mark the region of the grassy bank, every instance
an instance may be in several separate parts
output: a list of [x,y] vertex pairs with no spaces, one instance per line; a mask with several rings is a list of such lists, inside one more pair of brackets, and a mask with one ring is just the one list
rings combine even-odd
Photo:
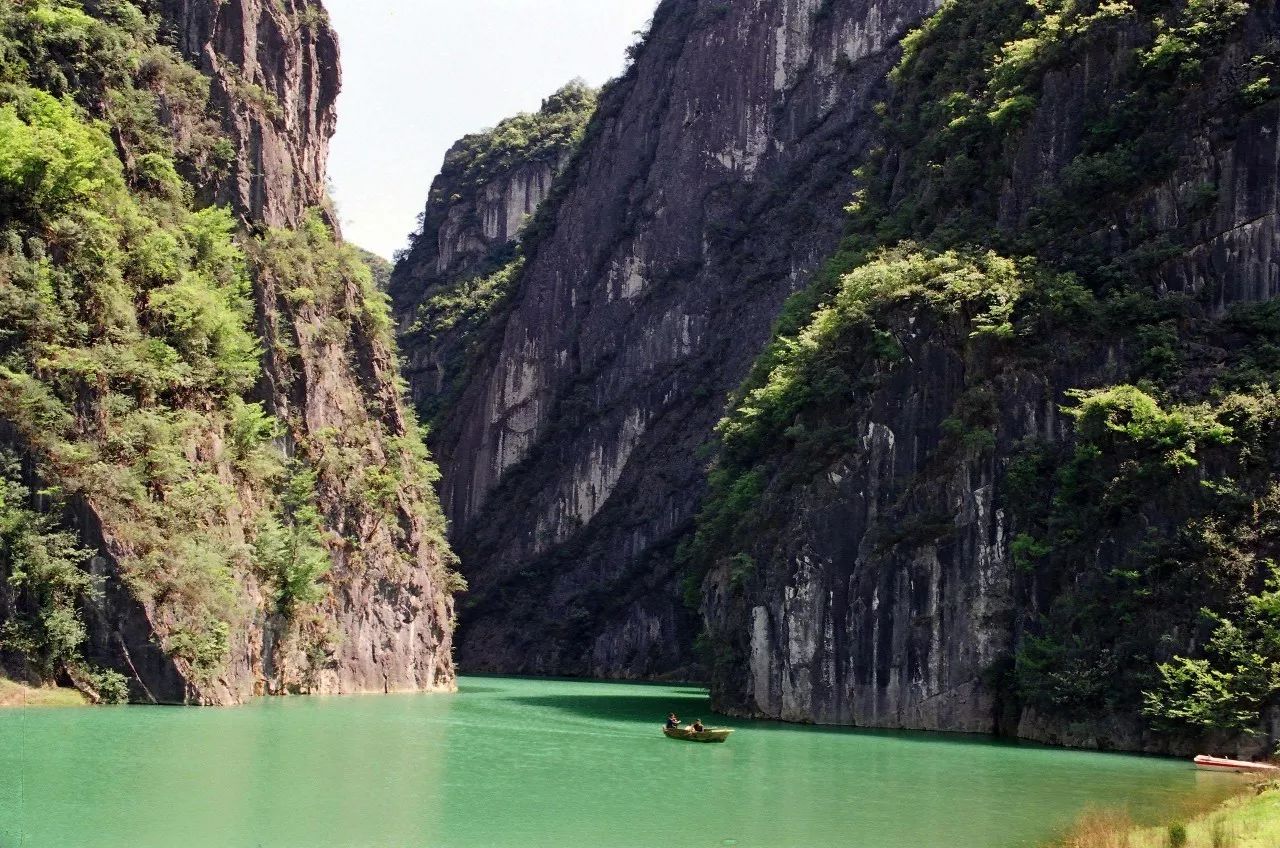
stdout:
[[1280,844],[1280,783],[1273,782],[1265,784],[1242,783],[1240,795],[1210,810],[1188,815],[1185,820],[1158,827],[1136,827],[1125,813],[1118,811],[1094,811],[1086,814],[1055,848],[1277,848]]
[[33,706],[46,707],[68,707],[88,705],[88,700],[79,692],[73,689],[49,687],[31,687],[0,677],[0,708]]

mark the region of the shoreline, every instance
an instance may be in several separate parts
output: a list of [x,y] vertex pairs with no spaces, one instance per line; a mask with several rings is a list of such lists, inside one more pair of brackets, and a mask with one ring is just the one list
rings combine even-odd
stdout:
[[1274,848],[1280,844],[1280,780],[1251,780],[1243,775],[1238,790],[1229,797],[1206,808],[1189,809],[1182,815],[1156,826],[1139,826],[1134,823],[1123,809],[1105,809],[1086,811],[1065,835],[1047,844],[1043,848]]
[[90,706],[90,702],[82,693],[75,689],[62,687],[31,687],[0,676],[0,709],[16,709],[34,707],[50,707],[65,708]]

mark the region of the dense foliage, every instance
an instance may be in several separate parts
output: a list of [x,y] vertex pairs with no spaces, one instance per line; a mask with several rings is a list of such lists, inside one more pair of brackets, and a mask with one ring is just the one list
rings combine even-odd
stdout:
[[[191,457],[226,424],[232,400],[251,387],[259,371],[244,257],[233,241],[231,215],[215,208],[195,212],[190,205],[191,187],[178,176],[171,135],[160,128],[144,68],[158,64],[173,70],[183,66],[177,57],[155,46],[150,22],[128,3],[112,4],[107,19],[90,18],[76,4],[44,2],[4,7],[6,85],[0,100],[0,218],[3,222],[3,348],[0,352],[0,413],[40,461],[41,472],[72,497],[88,499],[122,535],[116,542],[132,554],[122,567],[140,594],[156,602],[174,622],[169,649],[198,668],[214,671],[226,651],[227,622],[237,617],[229,564],[241,555],[234,531],[218,519],[236,495],[206,462]],[[111,139],[113,128],[87,108],[102,101],[131,107],[117,130],[131,165]]]
[[[255,240],[240,234],[229,210],[199,207],[196,200],[234,154],[209,107],[209,81],[158,40],[159,21],[125,0],[106,0],[87,7],[71,0],[0,3],[0,425],[32,461],[37,477],[97,516],[120,577],[160,623],[163,647],[201,679],[216,678],[249,611],[236,577],[250,573],[270,589],[286,616],[323,597],[330,556],[325,535],[331,501],[316,485],[330,454],[318,447],[289,462],[278,447],[285,432],[302,437],[301,421],[279,421],[250,396],[259,380],[264,351],[288,360],[298,346],[281,332],[265,343],[256,333],[253,279],[288,280],[291,306],[340,290],[350,309],[328,316],[338,340],[346,340],[358,325],[381,351],[393,351],[386,300],[354,248],[340,246],[317,218],[300,233],[269,232]],[[46,677],[76,666],[84,631],[75,608],[93,599],[96,590],[77,569],[86,557],[49,518],[30,519],[29,539],[10,544],[0,570],[21,594],[1,635],[3,650],[20,655]],[[398,437],[380,419],[370,429],[343,435],[350,450],[374,442],[379,460],[364,476],[393,467],[390,486],[409,476],[428,502],[433,471],[417,438]],[[7,504],[20,500],[22,482],[9,477]],[[18,550],[47,552],[34,559]]]
[[[270,229],[248,246],[261,280],[278,291],[284,302],[270,317],[265,337],[275,377],[287,394],[293,393],[308,360],[341,368],[349,355],[371,361],[395,352],[394,329],[387,295],[379,286],[366,256],[357,247],[337,242],[319,215],[313,213],[298,230]],[[447,569],[450,554],[444,540],[445,522],[433,490],[440,471],[430,460],[418,427],[401,423],[401,409],[387,406],[387,398],[403,395],[406,387],[396,371],[387,371],[391,386],[363,385],[361,397],[344,398],[345,426],[309,429],[294,421],[291,430],[298,442],[299,454],[318,475],[317,481],[340,498],[338,504],[354,515],[369,514],[400,543],[409,541],[399,511],[411,503],[441,553],[441,585],[461,586],[460,577]]]
[[[92,552],[82,547],[76,535],[61,528],[49,513],[32,510],[33,494],[21,481],[21,466],[12,455],[0,453],[0,559],[6,563],[7,585],[0,587],[0,609],[6,619],[0,626],[0,653],[19,654],[28,677],[52,680],[64,675],[72,676],[98,699],[112,704],[127,699],[128,691],[124,678],[116,672],[95,668],[81,661],[80,648],[88,637],[79,605],[83,598],[100,592],[91,575],[81,567]],[[53,491],[41,494],[58,506]],[[23,615],[11,614],[21,608]]]
[[[576,148],[597,105],[598,92],[579,79],[568,84],[544,100],[538,112],[520,114],[502,121],[493,129],[464,136],[447,154],[441,174],[440,184],[449,186],[460,196],[493,181],[496,176],[518,166],[545,160],[555,165],[564,156]],[[448,200],[434,196],[432,200]]]
[[[1275,438],[1276,323],[1268,305],[1237,308],[1221,319],[1213,314],[1215,291],[1168,295],[1159,270],[1194,244],[1195,226],[1214,210],[1217,193],[1212,183],[1181,188],[1182,224],[1157,228],[1131,204],[1172,172],[1198,138],[1229,137],[1233,125],[1275,105],[1273,41],[1254,54],[1239,48],[1251,6],[1231,0],[1132,3],[1091,0],[954,0],[908,37],[883,114],[886,145],[863,164],[845,243],[810,289],[794,297],[721,425],[709,497],[682,554],[691,601],[713,565],[740,561],[789,492],[852,446],[848,408],[864,401],[905,358],[894,331],[906,317],[943,326],[968,364],[967,387],[944,431],[936,462],[962,462],[994,450],[1000,437],[996,375],[1019,367],[1035,373],[1051,360],[1077,374],[1120,373],[1121,381],[1058,387],[1075,431],[1067,443],[1026,442],[1001,459],[1003,500],[1016,516],[1011,554],[1022,591],[1051,599],[1042,619],[1018,624],[1016,662],[991,676],[1014,700],[1048,714],[1076,720],[1110,710],[1145,716],[1164,732],[1255,729],[1278,695],[1275,602],[1266,586],[1280,547],[1271,511],[1280,447]],[[1082,146],[1015,219],[1005,209],[1024,135],[1033,129],[1049,79],[1079,61],[1116,64],[1112,87],[1087,102]],[[712,645],[719,661],[736,662],[731,645]],[[1120,353],[1117,367],[1097,368],[1107,351]],[[752,580],[735,578],[737,591],[751,592]]]
[[381,291],[387,291],[393,268],[392,263],[381,256],[357,247],[358,254],[371,273],[375,284]]

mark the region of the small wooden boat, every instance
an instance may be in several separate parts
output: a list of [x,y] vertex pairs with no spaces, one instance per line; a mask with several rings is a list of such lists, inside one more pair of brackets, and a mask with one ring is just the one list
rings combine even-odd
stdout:
[[724,743],[734,730],[730,729],[710,728],[699,732],[689,729],[664,727],[663,732],[668,738],[705,743]]
[[1194,758],[1194,763],[1197,768],[1209,771],[1236,773],[1258,773],[1267,774],[1280,773],[1280,767],[1267,763],[1243,761],[1200,755]]

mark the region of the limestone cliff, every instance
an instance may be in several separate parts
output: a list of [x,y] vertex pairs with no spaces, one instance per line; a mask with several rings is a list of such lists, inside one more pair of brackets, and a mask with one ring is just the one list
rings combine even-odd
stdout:
[[625,676],[658,675],[688,669],[696,624],[681,600],[673,552],[696,511],[705,483],[699,451],[723,409],[723,399],[745,374],[783,303],[836,246],[858,156],[873,142],[874,112],[898,40],[932,4],[798,0],[748,5],[673,0],[662,4],[631,71],[605,91],[579,156],[562,177],[544,225],[528,246],[509,310],[495,320],[471,378],[443,416],[432,440],[443,460],[443,500],[471,587],[462,621],[460,660],[471,669]]
[[491,130],[466,136],[449,149],[442,171],[431,186],[427,204],[407,251],[398,258],[389,286],[406,360],[405,369],[416,408],[425,420],[433,420],[466,379],[466,371],[496,314],[505,307],[520,236],[549,195],[556,176],[570,161],[596,105],[597,93],[576,80],[544,100],[540,112],[508,118]]
[[433,435],[443,461],[442,499],[471,586],[460,634],[460,660],[472,669],[627,677],[691,673],[695,633],[720,709],[799,721],[1009,733],[1070,744],[1180,750],[1204,739],[1204,729],[1159,727],[1142,696],[1160,685],[1160,665],[1207,649],[1214,615],[1246,616],[1278,547],[1267,520],[1275,460],[1268,307],[1276,292],[1274,3],[1152,4],[773,0],[747,5],[666,0],[627,74],[606,89],[578,156],[562,175],[512,280],[505,310],[485,318],[475,361]]
[[77,152],[82,181],[52,184],[0,180],[0,220],[7,237],[0,283],[5,320],[0,421],[7,451],[21,454],[24,480],[5,480],[14,492],[51,486],[57,499],[33,497],[31,507],[58,506],[92,553],[91,579],[29,566],[31,550],[53,551],[57,536],[26,533],[0,538],[0,569],[9,577],[0,599],[0,666],[33,679],[56,677],[92,692],[162,703],[233,704],[262,693],[338,693],[452,689],[453,573],[427,455],[402,400],[388,305],[357,249],[341,244],[326,221],[325,166],[339,80],[337,43],[321,3],[244,0],[87,4],[44,0],[5,9],[0,22],[15,87],[5,93],[3,133],[36,174],[55,174],[64,150],[45,142],[51,120]]

